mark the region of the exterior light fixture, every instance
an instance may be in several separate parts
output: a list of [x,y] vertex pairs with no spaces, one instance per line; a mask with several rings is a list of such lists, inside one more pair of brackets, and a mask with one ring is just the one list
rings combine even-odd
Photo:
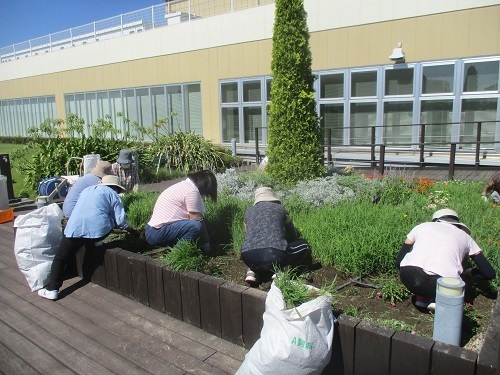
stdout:
[[395,48],[394,49],[392,53],[389,57],[390,60],[395,62],[396,63],[401,63],[405,62],[405,55],[402,48],[402,43],[400,42],[398,42],[398,46]]

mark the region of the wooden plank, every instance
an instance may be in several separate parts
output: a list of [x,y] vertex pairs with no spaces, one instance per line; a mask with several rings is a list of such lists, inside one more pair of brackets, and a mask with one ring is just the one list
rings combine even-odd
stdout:
[[[15,291],[20,297],[39,307],[57,319],[69,325],[82,334],[99,344],[122,356],[121,361],[127,360],[149,372],[174,374],[183,372],[142,348],[138,346],[126,341],[105,329],[86,317],[84,318],[69,307],[74,300],[71,296],[61,299],[55,302],[42,299],[33,293],[26,295],[26,293]],[[3,277],[0,273],[0,285],[4,285],[6,281],[9,285],[9,290],[14,291],[13,280],[8,281],[9,277]],[[129,369],[126,373],[133,374],[136,373]],[[94,284],[86,284],[90,286]]]
[[[203,374],[207,375],[214,374],[223,374],[223,372],[197,358],[186,353],[166,342],[161,336],[157,338],[149,335],[123,322],[108,315],[109,309],[104,310],[105,306],[100,306],[100,310],[95,308],[89,304],[78,300],[71,300],[68,298],[59,302],[91,321],[102,329],[112,333],[122,340],[143,350],[144,354],[150,357],[150,361],[156,362],[152,368],[155,372],[163,368],[166,374],[176,373],[183,374],[185,370],[190,373]],[[151,324],[146,321],[139,321],[145,326]],[[122,310],[122,314],[131,314]],[[211,350],[207,357],[213,354]],[[197,343],[191,342],[192,347]],[[179,343],[179,347],[183,346]]]
[[4,323],[0,321],[0,344],[7,346],[16,353],[23,353],[27,352],[30,353],[29,357],[25,357],[23,358],[31,368],[40,373],[68,373],[68,368],[58,361],[15,331]]
[[225,280],[210,276],[205,276],[199,280],[200,305],[201,323],[201,328],[206,331],[219,337],[221,337],[221,323],[220,300],[219,290],[221,285],[225,283]]
[[149,306],[148,283],[146,267],[146,262],[151,258],[138,254],[134,254],[130,257],[132,274],[133,292],[133,298],[144,305]]
[[498,360],[498,353],[500,349],[500,294],[499,292],[491,317],[490,324],[487,329],[482,347],[478,356],[477,365],[477,375],[495,375],[499,365]]
[[206,276],[204,274],[192,271],[180,272],[181,297],[182,301],[182,316],[184,321],[196,327],[201,328],[201,322],[199,288],[199,279]]
[[243,342],[246,348],[250,349],[259,338],[263,325],[263,314],[265,310],[265,301],[267,293],[263,291],[251,288],[242,291],[242,308],[243,330]]
[[217,352],[205,361],[213,366],[218,368],[229,374],[235,374],[241,365],[241,361],[235,359],[219,352]]
[[450,374],[471,375],[476,374],[476,369],[477,353],[455,346],[436,341],[432,350],[432,360],[431,375],[446,375]]
[[182,313],[182,301],[181,294],[180,273],[172,271],[172,270],[165,267],[162,270],[163,275],[164,303],[165,309],[165,313],[173,317],[182,321],[183,320]]
[[180,348],[186,353],[201,360],[204,360],[214,354],[215,350],[175,332],[168,328],[148,319],[142,319],[136,313],[110,302],[106,297],[105,289],[94,287],[85,290],[79,289],[72,294],[73,297],[97,310],[98,310],[121,322],[126,326],[140,331],[173,347]]
[[219,293],[220,297],[221,327],[221,338],[238,345],[243,346],[243,332],[242,309],[242,292],[248,289],[247,287],[231,283],[226,283],[221,285]]
[[104,261],[106,276],[106,284],[108,289],[115,292],[119,292],[119,284],[118,267],[116,259],[117,254],[123,250],[119,248],[113,248],[111,249],[106,249],[104,256]]
[[64,365],[76,373],[91,374],[112,374],[112,373],[91,359],[64,342],[60,340],[47,330],[43,328],[44,326],[37,325],[15,310],[0,302],[0,321],[7,324],[18,333],[23,336],[28,338],[32,342],[43,343],[43,350],[49,353],[55,358],[65,358]]
[[130,257],[135,254],[125,250],[122,250],[116,254],[117,269],[118,273],[119,287],[119,293],[129,298],[133,298],[133,290],[132,269]]
[[161,312],[165,311],[164,299],[163,276],[163,270],[164,263],[159,260],[151,260],[151,259],[146,262],[146,270],[148,290],[148,294],[149,306],[157,311]]
[[429,374],[431,366],[431,357],[434,341],[430,339],[421,336],[413,335],[407,332],[397,331],[392,338],[390,369],[390,374],[399,375],[399,374],[412,375],[412,374],[419,375]]
[[343,373],[346,375],[350,375],[354,374],[355,351],[356,337],[356,327],[362,320],[346,315],[340,315],[338,319],[339,345],[341,348],[341,358],[333,357],[334,362],[338,361],[342,363],[334,366],[334,367],[341,368],[343,367]]
[[5,346],[0,343],[0,369],[3,374],[16,375],[14,374],[33,375],[38,374],[38,372],[36,371],[23,360]]
[[385,374],[389,373],[390,365],[391,339],[395,332],[394,330],[379,326],[373,323],[365,321],[361,321],[356,327],[355,353],[354,374],[373,375]]

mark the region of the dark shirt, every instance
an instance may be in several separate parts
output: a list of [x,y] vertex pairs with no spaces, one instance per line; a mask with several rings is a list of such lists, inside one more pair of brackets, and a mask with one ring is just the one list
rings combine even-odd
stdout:
[[490,191],[495,191],[500,193],[500,173],[496,173],[485,186],[483,190],[482,194],[485,195]]
[[241,252],[255,249],[268,248],[272,248],[285,251],[288,245],[286,234],[290,234],[291,240],[295,239],[295,230],[287,212],[281,204],[272,202],[260,202],[246,210],[244,221],[246,225],[246,233]]

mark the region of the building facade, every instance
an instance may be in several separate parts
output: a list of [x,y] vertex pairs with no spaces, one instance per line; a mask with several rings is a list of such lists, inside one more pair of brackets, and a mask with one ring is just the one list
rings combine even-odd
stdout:
[[[270,100],[272,37],[275,4],[271,1],[247,0],[192,0],[167,3],[163,26],[79,46],[0,63],[0,136],[26,135],[29,127],[43,122],[45,118],[65,118],[72,112],[91,124],[108,115],[119,129],[130,132],[130,121],[147,126],[168,116],[170,131],[193,131],[218,144],[229,145],[233,138],[241,145],[250,146],[255,143],[255,128],[259,128],[259,143],[266,143],[267,106]],[[322,128],[331,129],[333,145],[351,146],[370,143],[371,127],[376,127],[376,141],[404,148],[418,142],[422,124],[426,124],[425,137],[427,143],[475,141],[480,121],[481,140],[489,142],[484,147],[500,152],[500,128],[500,5],[498,1],[480,0],[472,1],[348,0],[305,0],[310,36],[317,104]],[[400,42],[405,60],[393,61],[388,57]]]

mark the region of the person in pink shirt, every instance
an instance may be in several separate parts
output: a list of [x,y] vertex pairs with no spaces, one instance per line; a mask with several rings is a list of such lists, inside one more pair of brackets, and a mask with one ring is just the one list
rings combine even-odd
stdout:
[[188,174],[186,180],[177,183],[171,186],[162,192],[156,201],[151,218],[145,228],[145,236],[146,240],[150,245],[157,246],[173,246],[180,240],[184,240],[197,241],[201,249],[205,253],[210,252],[210,242],[206,225],[203,219],[205,208],[203,197],[208,197],[215,201],[217,200],[217,181],[215,176],[210,170],[203,170],[198,172]]
[[[433,214],[432,221],[417,225],[409,233],[396,259],[396,263],[400,273],[400,279],[407,289],[416,295],[415,305],[431,310],[435,309],[436,284],[438,278],[443,277],[465,278],[475,280],[490,280],[496,277],[495,271],[484,255],[475,241],[471,238],[469,228],[459,220],[458,214],[450,209],[440,209]],[[462,263],[466,257],[470,257],[478,267],[468,269],[464,272]]]

